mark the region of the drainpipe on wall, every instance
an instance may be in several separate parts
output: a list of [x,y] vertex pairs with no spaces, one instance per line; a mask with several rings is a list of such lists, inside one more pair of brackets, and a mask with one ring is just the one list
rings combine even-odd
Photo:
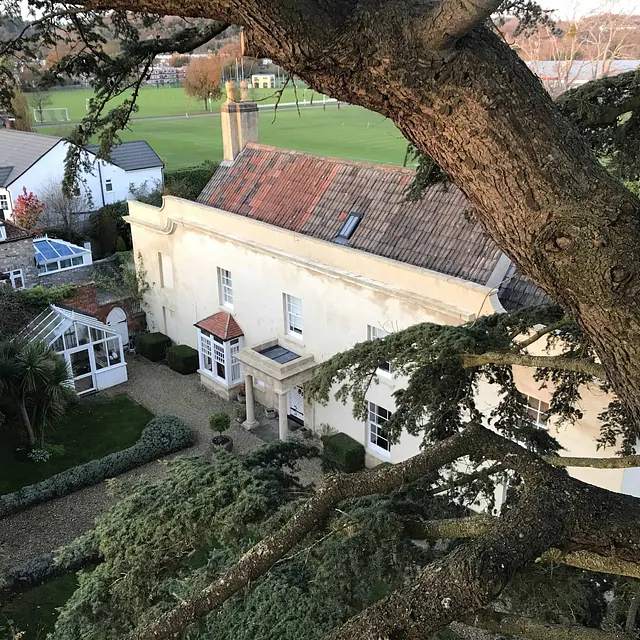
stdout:
[[102,178],[101,174],[101,170],[100,159],[97,159],[99,177],[100,187],[102,202],[102,206],[104,207],[106,203],[105,201],[105,197]]

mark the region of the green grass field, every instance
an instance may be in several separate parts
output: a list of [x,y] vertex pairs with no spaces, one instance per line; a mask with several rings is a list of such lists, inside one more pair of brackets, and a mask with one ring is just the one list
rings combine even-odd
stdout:
[[[279,111],[274,121],[273,111],[269,110],[260,113],[260,143],[304,151],[316,154],[374,163],[402,165],[407,143],[392,122],[362,108],[350,107],[319,109],[302,109],[299,116],[296,110]],[[133,122],[130,131],[123,132],[122,140],[145,139],[161,157],[168,169],[199,164],[205,160],[221,161],[222,157],[222,139],[220,118],[216,116]],[[64,127],[39,129],[40,134],[65,135],[69,129]]]
[[[151,117],[205,113],[204,105],[202,101],[187,96],[182,87],[170,88],[143,87],[140,92],[138,99],[139,110],[133,117]],[[85,90],[55,91],[50,93],[51,103],[45,108],[66,108],[71,121],[77,122],[86,115],[86,101],[94,95],[91,89]],[[276,102],[275,89],[251,89],[249,98],[266,104],[270,104]],[[294,88],[288,87],[283,92],[281,102],[295,102]],[[297,89],[298,101],[310,100],[312,91],[308,89]],[[129,93],[120,96],[109,103],[112,107],[122,103]],[[218,111],[223,98],[213,103],[213,110]],[[322,100],[322,96],[316,93],[313,100]],[[42,117],[46,120],[51,114],[44,112]],[[33,108],[31,114],[33,118]]]

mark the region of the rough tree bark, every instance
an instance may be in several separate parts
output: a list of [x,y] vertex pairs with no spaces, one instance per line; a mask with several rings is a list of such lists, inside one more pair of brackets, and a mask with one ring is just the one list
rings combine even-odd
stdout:
[[[518,264],[522,271],[566,308],[593,342],[613,387],[638,424],[640,419],[640,321],[637,302],[640,286],[640,202],[602,167],[571,124],[560,113],[537,78],[507,45],[484,25],[475,26],[465,36],[460,25],[474,26],[468,15],[469,2],[460,3],[458,12],[450,2],[383,0],[275,0],[267,3],[260,0],[200,0],[186,5],[180,0],[86,0],[85,6],[117,8],[217,19],[243,25],[249,50],[272,59],[323,93],[377,112],[392,119],[409,141],[436,161],[470,200],[479,219],[500,247]],[[448,8],[449,29],[437,35],[432,29],[442,8]],[[488,3],[476,2],[481,17]]]

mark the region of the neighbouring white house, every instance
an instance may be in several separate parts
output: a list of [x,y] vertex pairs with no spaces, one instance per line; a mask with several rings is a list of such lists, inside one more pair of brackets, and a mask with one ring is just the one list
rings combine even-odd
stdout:
[[253,74],[251,77],[251,86],[254,88],[275,88],[276,84],[276,78],[275,74]]
[[[287,437],[289,420],[299,421],[317,433],[329,427],[347,434],[365,446],[368,464],[402,461],[418,453],[422,440],[406,433],[391,446],[384,425],[395,408],[393,393],[407,383],[383,362],[367,394],[368,416],[364,422],[353,418],[351,405],[332,400],[325,406],[306,400],[303,386],[313,375],[317,364],[363,340],[373,340],[424,321],[458,326],[477,317],[543,301],[544,295],[524,277],[515,275],[513,264],[467,212],[467,199],[457,187],[431,186],[419,202],[406,202],[402,196],[413,175],[411,170],[322,157],[258,144],[257,105],[235,101],[231,91],[221,110],[225,159],[195,203],[168,196],[160,209],[138,202],[128,203],[136,258],[143,263],[151,287],[145,298],[149,326],[199,350],[201,383],[224,397],[233,397],[244,382],[247,400],[247,429],[256,426],[255,401],[279,411],[280,437]],[[595,450],[599,408],[608,400],[599,390],[584,388],[582,404],[584,418],[554,433],[569,455],[610,456],[612,452]],[[532,419],[542,428],[555,428],[546,414],[551,392],[533,381],[530,370],[516,370],[517,383],[525,395]],[[574,475],[614,490],[640,495],[640,479],[635,470],[582,470]],[[499,399],[492,387],[483,384],[478,401],[488,415]]]
[[[16,200],[24,191],[32,192],[41,199],[53,187],[61,185],[64,175],[64,162],[70,143],[64,138],[0,128],[0,218],[12,219]],[[164,163],[146,141],[129,141],[115,146],[111,152],[111,163],[97,158],[97,147],[91,146],[84,149],[90,166],[90,170],[80,169],[80,186],[88,211],[94,211],[107,204],[125,200],[134,192],[141,189],[151,190],[163,184]]]
[[28,342],[43,342],[64,357],[72,374],[74,387],[79,395],[105,389],[127,381],[127,366],[125,362],[121,335],[116,329],[83,312],[60,306],[51,305],[27,326],[21,334]]

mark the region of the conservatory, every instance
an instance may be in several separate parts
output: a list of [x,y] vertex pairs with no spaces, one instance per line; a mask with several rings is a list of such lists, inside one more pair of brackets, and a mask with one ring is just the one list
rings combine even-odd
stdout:
[[90,250],[59,239],[51,238],[44,236],[34,239],[34,255],[39,275],[76,268],[92,264],[92,255]]
[[87,314],[59,306],[50,305],[48,309],[35,318],[23,331],[21,335],[30,342],[42,341],[64,357],[68,364],[73,377],[73,383],[78,394],[83,394],[108,388],[127,381],[127,372],[121,337],[117,331]]

